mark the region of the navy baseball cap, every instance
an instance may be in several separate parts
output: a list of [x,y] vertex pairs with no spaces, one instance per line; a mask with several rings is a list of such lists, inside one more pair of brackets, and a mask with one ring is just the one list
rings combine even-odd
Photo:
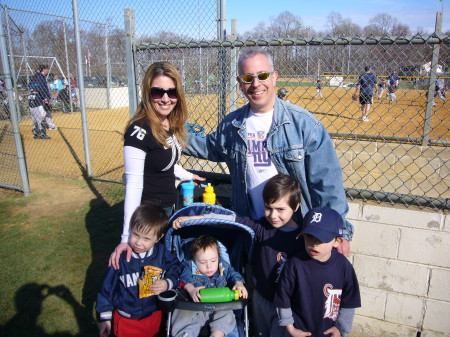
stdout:
[[325,243],[331,242],[334,238],[343,236],[343,228],[344,224],[343,219],[340,214],[336,211],[328,207],[317,207],[319,208],[314,208],[307,212],[303,220],[303,229],[300,234],[310,234],[314,236],[322,242]]

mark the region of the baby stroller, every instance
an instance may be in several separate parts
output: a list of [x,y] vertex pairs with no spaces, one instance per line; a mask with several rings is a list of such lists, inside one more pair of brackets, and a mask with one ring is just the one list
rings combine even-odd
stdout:
[[[175,254],[181,262],[191,258],[189,253],[190,243],[198,237],[204,234],[212,236],[219,242],[220,256],[231,264],[235,270],[240,272],[245,280],[245,266],[250,257],[252,244],[254,236],[253,230],[246,226],[232,221],[220,219],[196,219],[183,222],[181,229],[175,230],[171,227],[172,222],[177,218],[181,216],[188,216],[212,213],[228,215],[235,213],[220,206],[213,205],[202,203],[195,203],[176,212],[172,216],[170,220],[170,228],[165,236],[165,247]],[[170,305],[165,311],[169,311],[167,322],[167,337],[171,336],[171,312],[175,309],[210,312],[224,310],[233,310],[236,316],[236,326],[232,333],[227,335],[229,337],[249,337],[248,330],[249,323],[248,318],[247,300],[241,299],[232,302],[214,303],[203,303],[193,302],[190,298],[189,294],[183,289],[175,289],[176,297]],[[241,318],[242,310],[244,314],[244,325]],[[160,295],[159,300],[164,300]]]

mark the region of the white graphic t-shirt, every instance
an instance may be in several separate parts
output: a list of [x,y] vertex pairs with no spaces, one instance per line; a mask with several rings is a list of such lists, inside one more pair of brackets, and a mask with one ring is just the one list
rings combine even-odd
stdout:
[[253,206],[251,213],[252,219],[258,219],[264,216],[264,205],[262,197],[262,192],[266,181],[278,173],[271,160],[267,151],[267,135],[272,124],[273,110],[265,113],[255,113],[250,110],[246,125],[247,135],[247,170],[246,175],[247,187],[247,191],[252,202]]

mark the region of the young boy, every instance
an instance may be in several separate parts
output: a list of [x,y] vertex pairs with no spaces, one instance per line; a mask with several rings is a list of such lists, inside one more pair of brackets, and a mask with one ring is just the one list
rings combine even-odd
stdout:
[[[275,306],[273,302],[276,285],[286,260],[296,252],[303,248],[296,239],[301,230],[292,217],[300,205],[301,196],[300,191],[300,186],[296,179],[284,174],[278,174],[268,180],[263,190],[264,217],[257,221],[235,215],[230,216],[214,214],[206,214],[198,217],[220,218],[235,221],[251,227],[255,233],[252,261],[252,281],[254,288],[252,299],[253,320],[255,327],[255,336],[288,336],[286,329],[278,325],[278,318]],[[179,223],[196,217],[180,217],[174,221],[173,228],[179,228]]]
[[114,332],[117,337],[128,337],[132,331],[134,336],[161,336],[162,313],[157,308],[157,302],[156,295],[177,285],[181,269],[181,265],[175,256],[170,253],[160,241],[163,236],[168,224],[168,217],[161,207],[154,205],[141,205],[134,212],[130,221],[130,245],[133,250],[131,261],[126,263],[126,251],[120,256],[120,270],[109,267],[106,274],[101,291],[98,295],[97,308],[101,322],[99,328],[101,337],[108,337],[111,331],[111,320],[114,320]]
[[378,84],[377,94],[379,99],[382,99],[382,96],[386,88],[387,80],[385,79],[381,79],[381,80]]
[[354,308],[361,306],[358,282],[353,267],[347,259],[333,248],[337,247],[342,239],[343,220],[339,213],[328,207],[312,208],[305,216],[303,223],[304,227],[301,233],[305,243],[305,250],[294,256],[287,262],[278,285],[274,301],[278,311],[281,325],[293,336],[329,336],[333,337],[346,336],[351,330],[354,313]]
[[30,82],[29,85],[30,93],[28,96],[28,102],[30,109],[31,118],[34,124],[32,131],[33,135],[34,135],[34,139],[51,139],[46,133],[46,131],[42,124],[45,119],[46,113],[43,107],[43,101],[39,94],[39,87],[37,82]]
[[396,91],[397,86],[395,81],[391,80],[389,83],[388,89],[389,103],[390,104],[392,104],[396,99],[395,91]]
[[[200,293],[200,289],[207,288],[215,288],[231,286],[233,290],[238,290],[241,297],[246,299],[248,295],[247,291],[243,283],[244,279],[230,264],[220,258],[218,242],[213,237],[206,235],[202,235],[193,242],[190,248],[192,260],[186,261],[184,268],[179,281],[185,284],[184,288],[188,291],[194,302],[199,302],[201,298]],[[232,310],[218,311],[213,312],[210,318],[210,312],[201,312],[175,309],[173,315],[172,336],[177,337],[181,336],[186,337],[197,337],[202,327],[208,322],[211,330],[211,336],[219,337],[223,337],[231,333],[236,325],[235,316]]]
[[321,80],[317,80],[316,89],[316,93],[314,97],[312,98],[315,99],[315,97],[320,96],[321,99],[323,99],[322,88],[321,84],[322,82]]

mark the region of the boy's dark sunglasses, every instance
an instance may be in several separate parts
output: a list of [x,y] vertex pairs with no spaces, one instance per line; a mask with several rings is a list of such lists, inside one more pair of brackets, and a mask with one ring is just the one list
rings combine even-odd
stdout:
[[269,79],[273,72],[262,72],[255,75],[250,74],[246,74],[239,76],[239,77],[243,83],[249,84],[253,82],[254,78],[259,78],[257,79],[261,82],[267,81]]
[[163,94],[167,94],[170,99],[177,99],[177,92],[176,88],[171,88],[167,90],[165,90],[161,88],[156,87],[152,87],[150,90],[151,98],[154,99],[160,99],[165,95]]

